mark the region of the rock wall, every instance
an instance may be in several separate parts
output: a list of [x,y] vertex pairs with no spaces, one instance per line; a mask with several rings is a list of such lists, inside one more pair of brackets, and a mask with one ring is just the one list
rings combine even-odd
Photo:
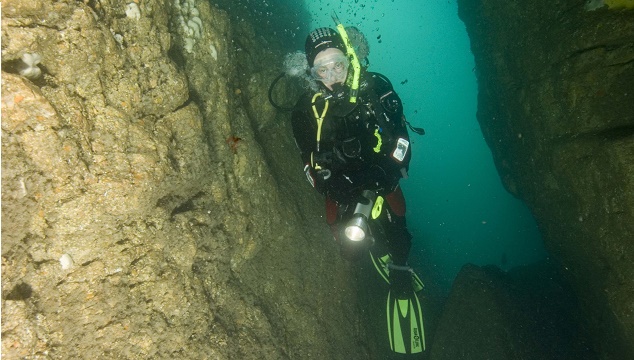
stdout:
[[602,2],[591,2],[590,6],[578,0],[534,1],[473,1],[459,0],[459,14],[466,25],[475,59],[479,90],[478,119],[506,188],[528,204],[536,218],[548,248],[561,262],[581,301],[585,323],[592,335],[594,346],[603,359],[634,359],[634,208],[634,11],[601,7]]
[[551,262],[542,262],[504,272],[495,266],[478,267],[472,264],[466,264],[457,275],[450,294],[445,304],[438,328],[429,351],[431,360],[499,360],[518,359],[597,360],[596,355],[588,344],[588,339],[583,329],[579,327],[577,301],[561,276],[561,271]]
[[250,23],[230,20],[230,15],[201,0],[87,1],[7,0],[2,6],[2,358],[10,359],[182,358],[187,359],[345,359],[365,357],[365,330],[361,324],[351,270],[340,258],[321,217],[322,205],[304,180],[289,126],[266,102],[266,91],[283,53],[281,47],[258,35]]

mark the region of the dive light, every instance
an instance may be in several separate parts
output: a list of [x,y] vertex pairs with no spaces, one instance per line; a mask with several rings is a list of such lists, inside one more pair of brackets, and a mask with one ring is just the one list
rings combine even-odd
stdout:
[[345,237],[351,241],[356,242],[363,241],[367,237],[369,228],[368,227],[368,220],[370,217],[375,204],[376,194],[373,192],[365,189],[362,193],[362,199],[356,206],[351,220],[346,225],[344,231]]

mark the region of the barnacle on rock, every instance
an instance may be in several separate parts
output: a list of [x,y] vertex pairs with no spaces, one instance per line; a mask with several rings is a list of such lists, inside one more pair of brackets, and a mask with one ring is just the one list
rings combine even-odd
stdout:
[[24,76],[30,79],[34,79],[38,78],[41,74],[41,69],[37,66],[41,61],[41,56],[36,53],[24,53],[21,58],[24,65],[19,71],[20,75]]

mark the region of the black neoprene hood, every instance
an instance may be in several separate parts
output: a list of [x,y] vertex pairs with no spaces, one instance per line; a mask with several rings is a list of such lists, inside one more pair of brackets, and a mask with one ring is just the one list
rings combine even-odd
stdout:
[[346,52],[346,47],[337,31],[327,27],[324,27],[313,30],[307,37],[305,47],[307,60],[310,67],[314,66],[314,60],[318,53],[329,48],[336,48],[340,50],[345,54]]

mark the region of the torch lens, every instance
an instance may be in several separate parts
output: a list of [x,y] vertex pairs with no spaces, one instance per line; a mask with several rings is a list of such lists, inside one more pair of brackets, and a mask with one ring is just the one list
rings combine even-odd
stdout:
[[362,241],[365,237],[365,231],[360,226],[354,225],[350,225],[345,228],[345,235],[349,240],[357,242],[358,241]]

